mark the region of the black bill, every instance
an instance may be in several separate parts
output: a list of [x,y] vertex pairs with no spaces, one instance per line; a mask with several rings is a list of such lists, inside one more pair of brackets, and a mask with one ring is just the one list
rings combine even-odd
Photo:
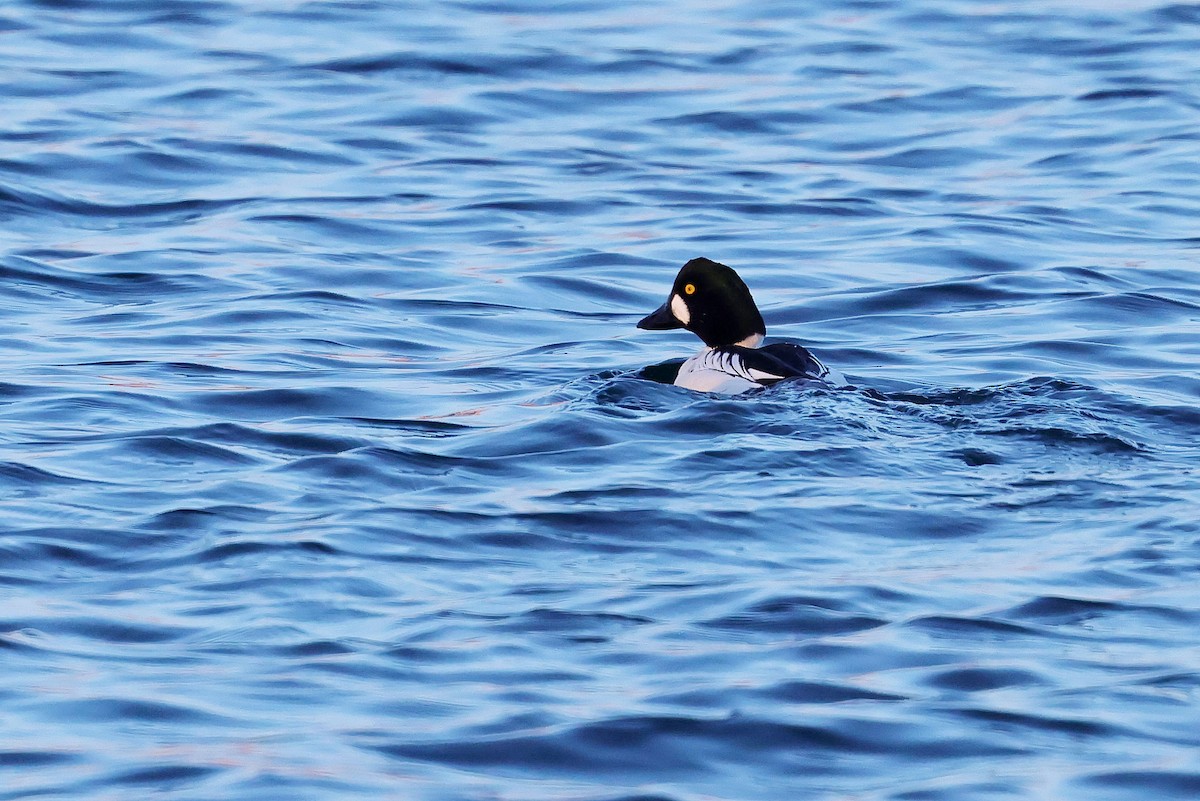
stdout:
[[645,330],[668,330],[682,328],[684,324],[677,319],[670,309],[669,301],[637,323],[637,328]]

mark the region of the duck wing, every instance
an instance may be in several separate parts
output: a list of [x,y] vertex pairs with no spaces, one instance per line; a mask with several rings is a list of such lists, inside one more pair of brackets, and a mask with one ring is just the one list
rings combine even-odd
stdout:
[[746,377],[758,383],[768,385],[787,378],[799,377],[817,379],[823,378],[829,374],[828,368],[823,364],[804,347],[791,343],[775,343],[759,348],[748,348],[740,346],[725,346],[714,350],[738,356],[736,360],[746,370]]

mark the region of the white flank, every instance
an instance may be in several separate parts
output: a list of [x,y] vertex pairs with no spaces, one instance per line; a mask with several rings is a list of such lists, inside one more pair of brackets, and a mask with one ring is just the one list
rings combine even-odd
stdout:
[[681,366],[674,383],[678,386],[698,391],[737,394],[759,386],[755,378],[780,378],[760,371],[748,369],[740,361],[729,354],[709,349],[705,349],[689,359]]
[[[786,377],[771,372],[749,367],[735,354],[711,348],[706,348],[682,363],[674,383],[678,386],[698,391],[736,394],[761,386],[760,381],[776,381]],[[813,357],[817,372],[806,377],[821,379],[836,386],[847,386],[846,380],[839,372],[831,370]]]

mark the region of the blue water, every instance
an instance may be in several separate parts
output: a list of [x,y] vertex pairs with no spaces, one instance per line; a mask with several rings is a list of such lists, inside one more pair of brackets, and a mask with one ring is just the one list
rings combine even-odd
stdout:
[[[1167,800],[1200,797],[1200,4],[1047,0],[517,2],[43,0],[0,5],[0,799],[402,799],[406,801]],[[756,293],[771,333],[801,342],[850,379],[853,390],[800,382],[724,399],[657,383],[640,370],[694,353],[690,334],[636,331],[635,321],[661,303],[679,265],[700,254],[736,267]]]

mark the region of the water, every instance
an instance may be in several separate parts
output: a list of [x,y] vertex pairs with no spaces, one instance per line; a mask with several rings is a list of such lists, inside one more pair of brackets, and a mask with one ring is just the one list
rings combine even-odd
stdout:
[[[0,217],[4,238],[0,354],[0,799],[337,799],[659,801],[778,799],[1194,799],[1200,792],[1200,474],[1200,281],[1200,4],[1159,2],[523,2],[41,1],[0,8]],[[857,388],[790,384],[736,398],[707,397],[646,379],[640,369],[693,353],[693,337],[633,328],[663,298],[679,264],[701,254],[736,266],[759,298],[771,333],[802,341]]]

